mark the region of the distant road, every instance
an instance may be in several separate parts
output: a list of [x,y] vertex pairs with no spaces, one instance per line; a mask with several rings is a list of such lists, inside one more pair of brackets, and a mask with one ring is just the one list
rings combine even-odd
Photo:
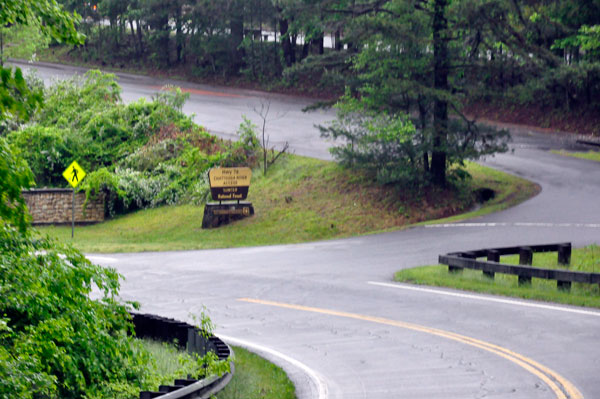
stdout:
[[[263,121],[256,111],[260,111],[262,105],[271,105],[267,115],[266,132],[270,139],[270,147],[282,148],[287,140],[296,154],[326,159],[331,159],[328,149],[330,145],[327,141],[320,139],[318,130],[314,124],[324,124],[335,118],[335,112],[331,110],[322,110],[305,113],[301,110],[314,102],[314,100],[248,90],[217,87],[180,81],[154,78],[131,74],[117,73],[119,83],[123,89],[122,97],[125,102],[134,101],[142,97],[149,98],[167,84],[179,86],[191,95],[184,107],[184,112],[195,115],[195,122],[221,137],[236,138],[236,133],[244,115],[255,123],[261,132]],[[32,64],[13,62],[24,70],[35,68],[39,76],[48,84],[54,79],[62,79],[77,74],[84,74],[88,69],[47,63]]]
[[[186,320],[207,306],[220,334],[255,349],[285,368],[296,384],[299,398],[397,398],[428,399],[433,398],[600,399],[600,311],[421,287],[390,283],[395,270],[436,262],[440,253],[486,247],[571,241],[577,246],[600,242],[600,167],[597,163],[559,156],[546,151],[551,148],[575,148],[573,139],[559,135],[542,135],[524,128],[514,131],[513,152],[486,159],[485,164],[540,183],[543,191],[533,199],[506,211],[457,224],[413,228],[396,232],[306,244],[180,252],[98,255],[89,255],[93,261],[117,268],[126,278],[121,291],[123,299],[140,301],[145,311]],[[240,122],[242,113],[252,116],[252,107],[269,98],[275,114],[284,112],[284,116],[268,125],[273,142],[280,143],[288,139],[297,153],[327,159],[329,143],[321,139],[312,125],[333,118],[331,113],[301,114],[300,109],[311,102],[306,99],[190,84],[177,83],[193,92],[185,111],[196,113],[196,121],[223,135],[229,135]],[[126,75],[120,77],[125,101],[152,94],[164,81]],[[75,73],[73,67],[37,67],[44,78]]]

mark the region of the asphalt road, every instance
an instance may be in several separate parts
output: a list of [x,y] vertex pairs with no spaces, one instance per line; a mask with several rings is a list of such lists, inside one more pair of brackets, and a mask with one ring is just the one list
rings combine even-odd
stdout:
[[[533,180],[543,188],[539,196],[506,211],[462,223],[415,228],[391,233],[305,244],[219,250],[103,255],[90,255],[92,261],[117,268],[125,277],[121,292],[124,299],[140,301],[144,311],[185,320],[207,308],[221,336],[260,352],[285,368],[297,386],[298,398],[539,398],[600,398],[600,311],[480,295],[391,283],[392,274],[399,269],[434,263],[440,253],[486,247],[571,241],[576,246],[600,242],[600,167],[592,162],[562,157],[546,151],[550,148],[573,148],[573,140],[557,135],[543,135],[524,129],[514,129],[513,151],[483,161],[488,165]],[[184,111],[196,114],[196,121],[223,136],[231,135],[245,114],[259,122],[252,109],[270,100],[271,114],[279,118],[266,124],[273,144],[289,141],[296,153],[328,159],[328,143],[320,139],[313,125],[330,119],[333,113],[300,113],[310,100],[238,90],[179,83],[193,93]],[[152,94],[165,82],[131,75],[121,77],[125,101]],[[71,67],[37,67],[44,78],[74,73]]]

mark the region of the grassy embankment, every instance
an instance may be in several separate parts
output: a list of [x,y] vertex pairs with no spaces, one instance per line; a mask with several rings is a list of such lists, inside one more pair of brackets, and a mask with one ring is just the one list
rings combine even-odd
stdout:
[[[234,247],[294,243],[345,237],[399,229],[424,221],[450,217],[445,220],[457,220],[497,211],[524,201],[538,192],[538,187],[533,183],[475,164],[469,164],[468,169],[474,179],[460,190],[426,191],[417,194],[391,187],[378,185],[340,167],[336,163],[295,156],[288,156],[273,166],[265,178],[260,171],[254,171],[249,196],[255,208],[255,216],[220,228],[207,230],[201,229],[203,206],[182,205],[143,210],[91,226],[76,227],[73,245],[86,252],[123,252],[179,250]],[[496,192],[496,197],[472,212],[463,213],[473,208],[472,190],[487,186]],[[40,230],[65,242],[71,242],[71,226],[42,227]]]
[[600,152],[596,151],[578,152],[573,152],[562,150],[554,150],[551,152],[559,155],[568,156],[569,156],[592,161],[600,162]]
[[[295,387],[282,369],[259,356],[240,347],[233,347],[235,371],[232,379],[223,391],[216,395],[215,399],[296,399]],[[182,373],[178,378],[185,378],[186,369],[181,369],[180,352],[173,346],[151,341],[144,341],[144,346],[151,352],[156,363],[158,375],[173,376]],[[172,384],[173,381],[161,381],[165,384]]]
[[[600,287],[596,285],[573,283],[570,293],[558,290],[556,286],[556,281],[533,278],[531,286],[519,286],[517,276],[496,273],[494,279],[486,278],[481,271],[466,269],[458,273],[449,273],[446,265],[432,265],[398,271],[395,276],[395,281],[434,286],[446,287],[475,292],[537,300],[581,306],[600,308]],[[594,245],[587,247],[573,250],[570,270],[600,273],[600,246]],[[533,266],[548,268],[557,268],[557,253],[540,253],[533,256]],[[505,256],[500,259],[502,263],[518,264],[518,256]]]

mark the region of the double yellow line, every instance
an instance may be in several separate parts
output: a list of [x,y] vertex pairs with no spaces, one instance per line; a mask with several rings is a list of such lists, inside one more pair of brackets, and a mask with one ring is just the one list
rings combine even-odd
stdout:
[[473,338],[451,332],[410,323],[383,318],[332,310],[284,303],[248,298],[240,298],[239,301],[309,312],[353,319],[387,325],[420,332],[441,337],[479,348],[504,358],[518,365],[543,381],[554,393],[557,399],[583,399],[582,395],[572,383],[554,371],[531,359],[503,347]]

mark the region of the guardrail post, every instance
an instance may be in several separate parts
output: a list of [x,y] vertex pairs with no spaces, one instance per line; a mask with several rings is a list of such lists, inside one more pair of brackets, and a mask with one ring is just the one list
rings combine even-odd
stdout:
[[191,354],[194,353],[199,353],[197,344],[196,339],[196,337],[197,333],[195,328],[190,326],[187,330],[187,341],[186,346],[187,352]]
[[[491,262],[494,262],[499,263],[500,261],[500,255],[498,251],[496,250],[488,250],[487,253],[487,260]],[[485,271],[484,270],[483,275],[489,278],[494,279],[496,273],[492,272]]]
[[[533,250],[529,247],[521,247],[519,251],[519,265],[532,265],[533,255]],[[522,275],[518,275],[518,286],[525,285],[530,285],[532,281],[531,276]]]
[[558,264],[561,265],[568,266],[570,265],[571,257],[571,245],[570,243],[568,244],[563,244],[558,246]]
[[571,287],[571,281],[563,281],[557,280],[557,289],[563,291],[570,291]]

